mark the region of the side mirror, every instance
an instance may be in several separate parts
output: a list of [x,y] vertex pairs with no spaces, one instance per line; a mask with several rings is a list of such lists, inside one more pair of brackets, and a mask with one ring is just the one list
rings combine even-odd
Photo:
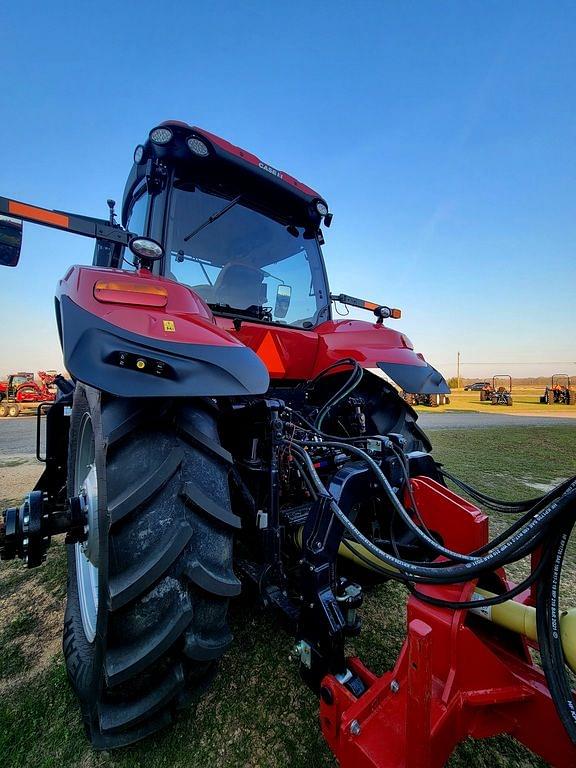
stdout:
[[282,284],[278,286],[277,291],[274,312],[274,316],[282,319],[286,317],[290,305],[291,297],[291,286]]
[[4,215],[0,215],[0,266],[16,267],[19,261],[22,242],[22,220]]

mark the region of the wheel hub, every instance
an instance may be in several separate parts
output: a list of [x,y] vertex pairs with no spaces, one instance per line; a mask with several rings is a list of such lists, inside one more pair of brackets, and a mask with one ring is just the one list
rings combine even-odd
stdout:
[[92,424],[89,414],[85,414],[80,426],[75,465],[75,491],[80,498],[82,511],[86,516],[85,531],[85,541],[75,544],[75,554],[78,594],[81,616],[84,632],[88,641],[93,643],[96,633],[98,611],[99,557],[98,492],[98,484],[95,460],[95,442]]
[[83,513],[86,517],[86,524],[84,528],[86,539],[80,546],[86,558],[91,562],[94,567],[98,567],[99,553],[98,499],[97,488],[96,466],[92,464],[80,492]]

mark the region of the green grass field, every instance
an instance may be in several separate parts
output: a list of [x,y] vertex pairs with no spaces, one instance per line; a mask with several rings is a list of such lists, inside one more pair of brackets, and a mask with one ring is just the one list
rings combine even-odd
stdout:
[[480,392],[454,390],[450,396],[450,404],[432,409],[425,406],[416,406],[416,411],[431,411],[435,412],[454,411],[472,411],[480,413],[517,413],[547,416],[563,416],[573,414],[576,418],[576,405],[564,405],[556,404],[548,405],[539,403],[539,398],[544,392],[543,388],[513,388],[512,392],[513,400],[513,406],[494,406],[489,402],[480,402]]
[[[279,629],[273,619],[240,599],[231,610],[231,623],[236,642],[223,662],[215,684],[191,712],[184,714],[174,728],[138,746],[113,753],[94,754],[86,743],[76,702],[68,686],[59,644],[65,589],[64,548],[55,545],[45,566],[27,574],[18,564],[4,564],[0,569],[0,763],[3,768],[181,768],[232,767],[317,768],[336,765],[320,734],[317,720],[318,700],[300,683],[296,661],[292,657],[293,640]],[[572,426],[495,428],[433,432],[434,456],[456,474],[485,492],[511,499],[538,496],[542,488],[576,473],[576,424]],[[370,591],[362,610],[364,631],[350,648],[379,674],[392,666],[403,641],[405,590],[393,582]],[[450,768],[533,768],[545,764],[506,736],[482,742],[468,741],[460,746],[449,762]],[[494,532],[505,524],[501,515],[491,517]]]

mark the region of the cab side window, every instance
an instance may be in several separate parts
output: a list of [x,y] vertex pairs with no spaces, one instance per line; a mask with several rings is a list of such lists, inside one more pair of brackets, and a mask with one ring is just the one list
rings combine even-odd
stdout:
[[[150,197],[146,192],[146,187],[143,185],[135,191],[133,200],[128,217],[126,228],[132,233],[138,235],[145,235],[148,209],[148,205]],[[128,248],[125,248],[123,262],[121,268],[127,270],[134,270],[135,267],[132,261],[132,255]]]
[[142,187],[138,190],[136,190],[133,202],[130,211],[127,224],[127,229],[134,234],[142,235],[146,235],[146,219],[149,199],[149,195],[146,192],[145,187]]

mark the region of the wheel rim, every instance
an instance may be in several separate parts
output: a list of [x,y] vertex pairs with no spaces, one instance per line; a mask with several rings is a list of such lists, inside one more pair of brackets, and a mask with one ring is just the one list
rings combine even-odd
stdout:
[[98,522],[98,490],[95,460],[95,443],[92,422],[89,414],[85,414],[81,422],[75,462],[74,485],[74,494],[81,497],[88,523],[85,527],[86,540],[80,544],[75,544],[76,574],[81,617],[84,630],[87,640],[93,643],[96,633],[98,606],[99,545]]

